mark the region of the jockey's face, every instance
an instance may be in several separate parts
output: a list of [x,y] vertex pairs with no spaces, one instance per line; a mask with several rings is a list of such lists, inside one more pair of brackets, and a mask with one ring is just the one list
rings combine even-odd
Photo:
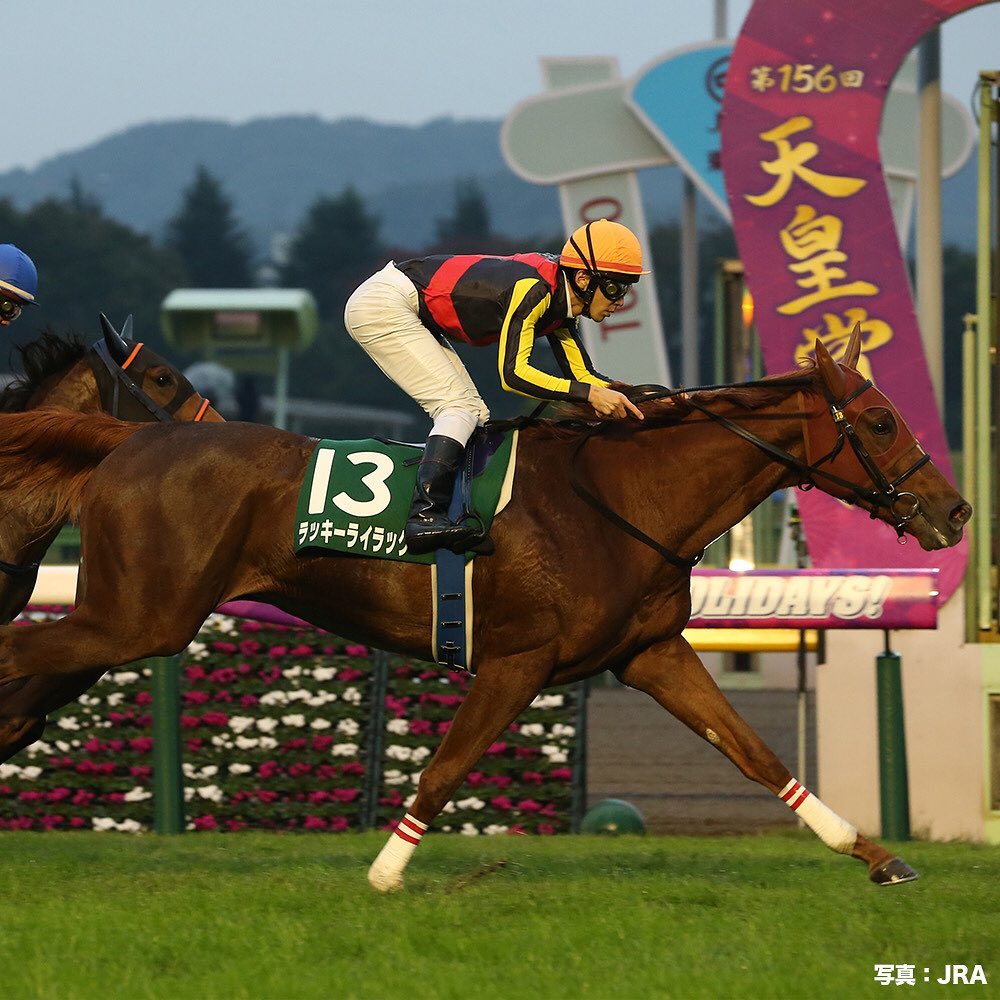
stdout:
[[597,322],[601,322],[606,318],[618,310],[624,301],[624,296],[613,299],[609,299],[599,285],[598,286],[590,305],[590,318]]

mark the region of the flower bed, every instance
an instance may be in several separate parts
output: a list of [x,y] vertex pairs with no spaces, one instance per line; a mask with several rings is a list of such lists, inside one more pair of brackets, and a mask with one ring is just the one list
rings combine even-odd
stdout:
[[[333,832],[362,827],[372,815],[378,827],[393,824],[412,801],[420,775],[472,679],[438,666],[373,652],[320,631],[295,629],[214,615],[181,659],[181,731],[187,829],[237,831],[244,828]],[[151,668],[139,664],[113,670],[78,700],[51,716],[43,739],[0,766],[0,829],[83,829],[141,831],[152,827],[153,811]],[[469,834],[513,832],[556,833],[570,829],[577,689],[561,689],[541,695],[489,750],[435,824],[435,829]],[[383,706],[372,705],[381,670],[387,675]],[[48,611],[32,613],[31,618],[52,617]]]

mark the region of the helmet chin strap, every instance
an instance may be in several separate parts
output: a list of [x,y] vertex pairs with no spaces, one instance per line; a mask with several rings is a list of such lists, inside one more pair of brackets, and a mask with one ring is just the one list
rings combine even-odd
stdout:
[[583,303],[582,315],[591,319],[590,308],[597,289],[596,259],[590,233],[591,224],[587,224],[586,231],[590,260],[589,264],[587,258],[572,236],[569,241],[579,256],[585,272],[588,276],[588,285],[586,290],[581,290],[576,283],[575,274],[580,272],[575,270],[573,280],[574,290]]

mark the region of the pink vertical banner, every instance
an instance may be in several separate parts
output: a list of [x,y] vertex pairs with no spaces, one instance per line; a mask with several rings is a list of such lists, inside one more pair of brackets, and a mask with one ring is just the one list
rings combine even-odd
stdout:
[[[864,361],[878,385],[897,406],[940,471],[953,479],[943,426],[935,400],[881,164],[878,129],[888,88],[902,61],[922,36],[952,15],[982,4],[982,0],[843,0],[788,4],[787,0],[755,0],[740,33],[728,68],[721,123],[722,165],[737,243],[755,305],[755,315],[767,371],[787,371],[812,354],[817,337],[839,358],[856,321],[864,330]],[[817,567],[861,568],[865,567],[938,568],[942,604],[961,583],[967,557],[965,542],[948,551],[924,552],[913,540],[901,547],[889,526],[869,524],[862,514],[815,490],[799,497],[812,563]]]

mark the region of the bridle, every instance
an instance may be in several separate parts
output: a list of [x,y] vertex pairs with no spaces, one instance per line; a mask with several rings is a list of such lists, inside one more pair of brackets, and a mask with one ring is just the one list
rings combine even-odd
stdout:
[[[828,451],[816,460],[811,460],[811,444],[818,437],[811,424],[823,414],[802,415],[806,455],[805,461],[753,433],[726,416],[716,413],[693,398],[688,398],[687,403],[721,426],[747,441],[796,473],[800,490],[814,489],[817,476],[837,489],[827,491],[846,502],[866,505],[873,520],[885,509],[901,544],[905,544],[904,526],[921,512],[919,500],[912,492],[900,492],[898,487],[931,460],[915,440],[900,447],[890,446],[885,453],[888,465],[915,446],[922,453],[903,473],[890,481],[864,445],[846,411],[847,406],[875,387],[870,379],[866,379],[841,400],[833,398],[826,385],[822,385],[835,439]],[[689,570],[701,561],[704,550],[687,559],[664,546],[607,506],[581,481],[578,468],[579,455],[589,440],[612,424],[602,423],[587,427],[571,458],[570,483],[577,495],[614,525],[660,554],[666,560],[679,568]],[[748,386],[744,383],[672,390],[656,385],[632,386],[627,394],[633,402],[649,401],[687,393]],[[869,488],[833,471],[842,455],[846,443],[875,488]]]
[[[163,407],[149,397],[128,370],[145,345],[138,341],[120,365],[115,359],[104,339],[95,342],[88,350],[86,355],[94,374],[101,400],[102,409],[111,416],[124,420],[131,419],[146,420],[143,409],[156,420],[162,422],[173,422],[175,414],[188,397],[177,398],[167,407]],[[16,578],[37,577],[40,564],[19,565],[0,560],[0,572]],[[204,397],[193,422],[201,422],[210,408],[210,400]],[[140,414],[136,417],[128,417],[128,411]],[[122,389],[127,395],[123,396]]]
[[[99,340],[88,350],[88,359],[94,372],[104,411],[118,419],[131,419],[124,412],[130,409],[134,410],[136,404],[161,422],[170,422],[186,398],[177,398],[165,409],[149,397],[128,369],[144,347],[143,342],[137,342],[123,362],[119,363],[113,356],[105,340]],[[192,422],[201,422],[210,407],[210,401],[205,397]],[[122,389],[129,395],[123,400]]]

